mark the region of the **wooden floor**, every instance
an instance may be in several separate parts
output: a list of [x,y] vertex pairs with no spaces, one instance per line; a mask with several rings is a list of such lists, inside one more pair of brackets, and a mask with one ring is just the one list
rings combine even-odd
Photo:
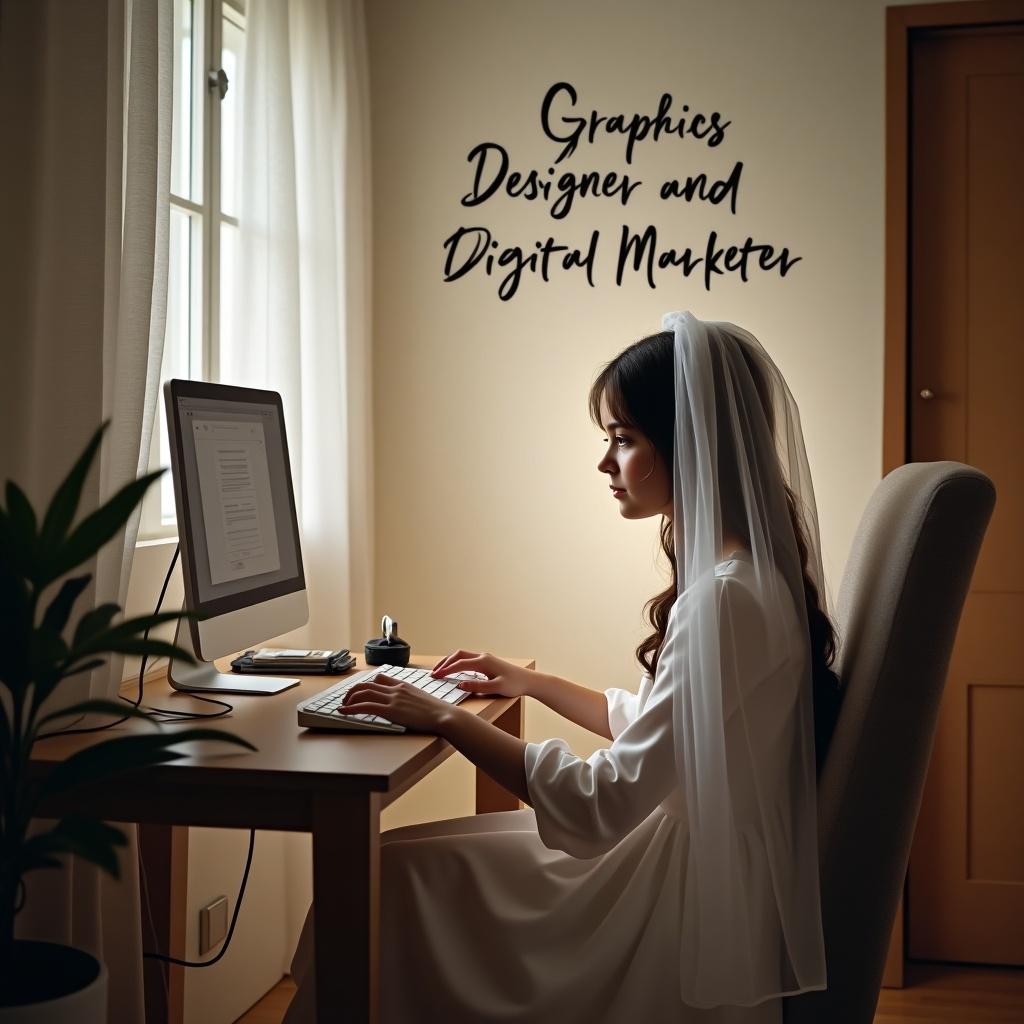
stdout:
[[289,1003],[295,990],[295,986],[290,977],[286,975],[269,993],[238,1020],[235,1024],[280,1024]]
[[[901,989],[882,988],[875,1016],[876,1024],[1024,1024],[1024,969],[967,967],[910,963],[906,967],[907,986]],[[240,1018],[237,1024],[279,1024],[295,989],[291,979],[286,977],[256,1005]]]

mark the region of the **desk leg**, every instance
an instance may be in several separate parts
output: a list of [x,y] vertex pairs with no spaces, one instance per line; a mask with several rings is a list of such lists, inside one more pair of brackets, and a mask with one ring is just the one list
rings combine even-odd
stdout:
[[[182,957],[185,951],[188,847],[188,829],[184,826],[138,825],[138,851],[148,896],[141,899],[143,948]],[[184,968],[146,958],[143,962],[145,1012],[146,1024],[181,1024],[184,1018]]]
[[343,1021],[347,1024],[373,1024],[378,1020],[379,908],[379,796],[372,793],[344,797],[320,795],[314,797],[312,838],[316,1008],[317,1022]]
[[[519,798],[502,787],[484,772],[476,768],[476,813],[520,809],[521,805]],[[522,699],[516,699],[512,705],[495,720],[494,724],[511,735],[522,738]]]

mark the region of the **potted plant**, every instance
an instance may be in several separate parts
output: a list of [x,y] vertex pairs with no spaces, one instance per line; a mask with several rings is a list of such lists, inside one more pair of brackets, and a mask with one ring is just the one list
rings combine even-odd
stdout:
[[106,1021],[106,975],[104,966],[82,951],[54,944],[14,940],[14,924],[25,898],[24,875],[36,869],[61,869],[60,854],[75,854],[117,878],[119,871],[117,847],[127,844],[122,830],[84,814],[67,813],[48,830],[29,835],[29,825],[46,798],[58,797],[64,805],[76,789],[130,770],[172,761],[187,755],[171,748],[190,740],[216,739],[255,749],[248,741],[211,727],[165,731],[157,722],[152,732],[111,735],[60,762],[43,778],[28,771],[33,745],[42,735],[61,730],[90,714],[111,725],[128,717],[148,717],[129,701],[90,699],[59,708],[51,698],[66,679],[104,665],[103,654],[166,655],[194,664],[193,655],[173,644],[147,637],[150,627],[184,617],[203,618],[196,612],[166,612],[113,622],[121,609],[116,603],[103,603],[79,616],[73,630],[68,627],[76,600],[91,580],[90,573],[71,574],[116,535],[163,469],[129,482],[103,505],[72,527],[86,478],[109,420],[103,422],[53,497],[40,523],[23,490],[8,480],[0,513],[0,750],[0,1022]]

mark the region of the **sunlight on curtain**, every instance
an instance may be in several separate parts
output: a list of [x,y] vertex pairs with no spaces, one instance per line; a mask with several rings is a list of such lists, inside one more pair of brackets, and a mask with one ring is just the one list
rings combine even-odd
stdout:
[[224,264],[231,274],[225,288],[235,299],[224,313],[220,379],[225,383],[274,389],[282,394],[310,601],[309,626],[289,635],[289,644],[359,647],[373,633],[371,601],[370,463],[368,107],[365,33],[362,4],[351,0],[249,0],[238,171],[239,227],[237,238],[224,233]]

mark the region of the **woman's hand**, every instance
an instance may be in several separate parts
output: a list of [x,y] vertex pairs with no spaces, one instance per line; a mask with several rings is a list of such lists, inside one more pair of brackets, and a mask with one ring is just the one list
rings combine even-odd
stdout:
[[531,695],[538,676],[533,670],[513,665],[491,654],[466,651],[460,649],[444,658],[432,670],[432,675],[442,677],[454,673],[473,671],[486,675],[486,679],[465,680],[456,685],[470,693],[491,696],[501,695],[510,697]]
[[452,705],[429,694],[403,680],[395,679],[382,672],[351,687],[347,692],[338,711],[345,714],[374,714],[418,732],[440,733],[444,719],[452,710]]

